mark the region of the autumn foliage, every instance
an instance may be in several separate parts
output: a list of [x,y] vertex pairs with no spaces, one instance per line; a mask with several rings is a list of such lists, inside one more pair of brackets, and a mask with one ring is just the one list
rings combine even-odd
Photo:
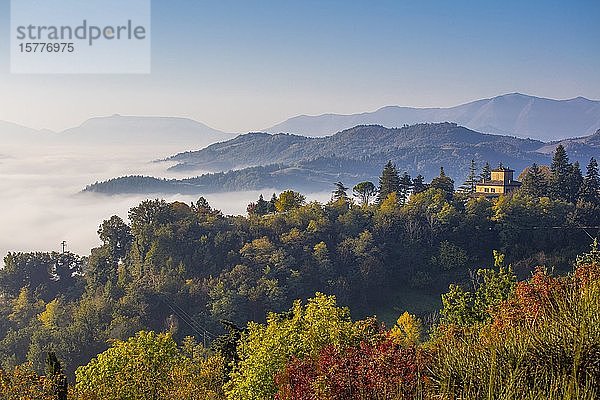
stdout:
[[422,380],[423,366],[423,355],[414,347],[402,348],[391,336],[387,335],[375,343],[362,342],[357,346],[342,348],[331,346],[324,347],[317,356],[303,359],[294,358],[286,366],[285,370],[276,376],[278,392],[275,398],[279,400],[356,399],[413,399]]

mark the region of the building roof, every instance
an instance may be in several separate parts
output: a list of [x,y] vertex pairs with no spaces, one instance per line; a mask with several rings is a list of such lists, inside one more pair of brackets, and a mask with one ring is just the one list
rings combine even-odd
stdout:
[[515,172],[515,171],[509,168],[505,167],[500,167],[493,169],[490,171],[495,172]]

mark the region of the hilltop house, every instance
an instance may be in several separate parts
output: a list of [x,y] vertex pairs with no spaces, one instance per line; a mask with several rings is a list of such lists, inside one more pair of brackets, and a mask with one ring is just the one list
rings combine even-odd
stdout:
[[496,197],[513,191],[517,189],[521,186],[521,182],[513,180],[513,176],[514,170],[504,167],[500,167],[491,171],[491,179],[485,179],[476,184],[476,195],[488,197]]

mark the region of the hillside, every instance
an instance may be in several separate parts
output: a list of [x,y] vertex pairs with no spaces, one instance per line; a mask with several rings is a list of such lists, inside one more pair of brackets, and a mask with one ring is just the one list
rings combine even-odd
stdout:
[[[441,166],[459,182],[467,175],[468,160],[475,159],[480,166],[487,161],[493,165],[501,162],[519,171],[534,162],[547,163],[550,159],[549,154],[536,152],[548,144],[539,141],[505,136],[484,134],[450,123],[435,124],[421,124],[392,129],[379,126],[358,126],[325,138],[310,138],[286,134],[249,133],[221,143],[215,143],[202,150],[182,153],[169,157],[166,161],[178,163],[170,169],[181,172],[210,171],[219,173],[181,180],[162,180],[146,177],[122,177],[88,186],[85,191],[111,194],[122,193],[204,193],[271,188],[280,189],[290,188],[306,191],[330,190],[332,182],[341,180],[350,185],[364,179],[376,180],[384,164],[389,160],[393,160],[401,171],[406,171],[414,176],[418,174],[431,178],[437,175]],[[265,165],[270,167],[258,168]]]
[[460,184],[468,173],[469,160],[474,159],[477,165],[503,163],[519,172],[533,163],[548,164],[555,149],[559,142],[568,149],[571,159],[585,166],[592,156],[597,157],[600,150],[600,132],[584,137],[549,143],[500,135],[483,134],[452,123],[420,124],[398,128],[387,128],[376,125],[355,127],[328,137],[314,138],[285,134],[249,133],[224,142],[213,144],[202,150],[180,153],[164,160],[177,163],[170,170],[179,172],[212,171],[195,178],[168,180],[137,176],[121,177],[87,186],[84,191],[109,194],[132,193],[182,193],[193,194],[266,189],[291,189],[305,191],[330,190],[332,183],[340,180],[349,185],[362,180],[376,181],[383,165],[390,159],[397,164],[399,171],[406,171],[413,176],[420,174],[429,180],[437,175],[441,166]]
[[390,159],[398,163],[399,167],[428,175],[435,174],[441,165],[445,165],[451,170],[458,171],[465,159],[487,160],[491,162],[526,164],[538,155],[533,152],[545,144],[541,142],[497,135],[484,134],[450,123],[421,124],[399,128],[387,128],[377,125],[355,127],[325,138],[312,138],[283,134],[271,135],[263,133],[242,135],[230,141],[214,144],[202,150],[191,152],[181,153],[167,159],[179,163],[172,169],[181,170],[197,170],[214,171],[241,168],[272,163],[295,164],[318,158],[328,158],[333,157],[370,162],[383,163]]
[[496,134],[509,135],[548,141],[588,135],[600,128],[600,101],[589,100],[581,97],[565,100],[557,100],[512,93],[488,99],[479,100],[449,108],[419,108],[388,106],[375,111],[349,115],[327,114],[316,116],[305,115],[294,117],[264,130],[273,133],[285,132],[309,136],[323,136],[361,124],[377,124],[389,127],[397,127],[407,124],[450,121],[477,131]]

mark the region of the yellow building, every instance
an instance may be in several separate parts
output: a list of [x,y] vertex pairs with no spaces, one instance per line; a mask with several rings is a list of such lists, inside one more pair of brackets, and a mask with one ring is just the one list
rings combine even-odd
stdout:
[[514,170],[504,167],[500,167],[491,171],[491,179],[485,179],[476,184],[476,194],[479,195],[489,197],[497,197],[503,194],[509,193],[517,189],[521,186],[521,182],[515,181],[513,177]]

